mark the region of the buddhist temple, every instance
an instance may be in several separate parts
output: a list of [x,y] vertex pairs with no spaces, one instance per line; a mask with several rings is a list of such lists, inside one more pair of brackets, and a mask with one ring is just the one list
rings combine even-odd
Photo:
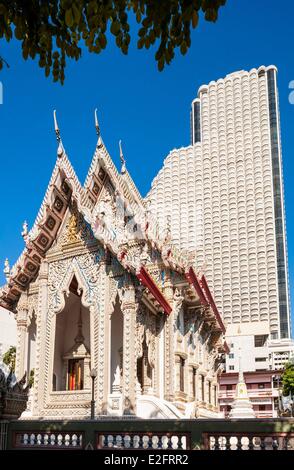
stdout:
[[98,141],[84,185],[79,180],[66,153],[54,112],[57,143],[57,158],[47,190],[34,224],[31,228],[25,222],[22,233],[25,246],[16,263],[10,268],[8,261],[5,266],[6,284],[0,289],[0,305],[15,313],[17,321],[17,342],[16,377],[33,377],[28,406],[22,417],[54,419],[86,419],[90,417],[93,384],[96,417],[121,417],[126,415],[143,418],[193,418],[218,417],[218,376],[227,347],[224,338],[225,328],[204,275],[196,264],[195,257],[179,250],[172,245],[168,219],[165,231],[159,230],[156,218],[150,213],[148,201],[142,197],[128,171],[120,143],[121,172],[117,170],[103,142],[96,113],[95,120]]

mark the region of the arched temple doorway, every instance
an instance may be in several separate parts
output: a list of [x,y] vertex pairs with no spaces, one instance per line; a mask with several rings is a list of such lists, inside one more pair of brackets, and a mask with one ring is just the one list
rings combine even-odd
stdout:
[[90,319],[89,310],[81,304],[81,293],[78,287],[78,283],[74,275],[69,288],[69,294],[65,301],[64,309],[56,315],[56,320],[53,367],[52,378],[52,391],[69,391],[89,389],[91,385],[90,370]]

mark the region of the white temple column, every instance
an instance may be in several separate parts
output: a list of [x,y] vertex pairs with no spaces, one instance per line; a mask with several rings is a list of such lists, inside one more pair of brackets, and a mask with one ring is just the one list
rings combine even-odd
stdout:
[[163,317],[160,319],[161,325],[159,336],[159,347],[158,362],[157,360],[158,366],[158,390],[160,399],[164,399],[164,368],[165,364],[164,355],[164,319]]
[[27,327],[28,305],[27,294],[23,293],[18,303],[17,312],[17,339],[16,356],[16,360],[15,373],[18,380],[21,379],[26,371],[26,359]]
[[[48,307],[47,300],[48,278],[48,262],[43,261],[40,267],[39,276],[38,278],[39,284],[38,307],[36,317],[36,361],[35,366],[34,389],[34,416],[42,416],[43,403],[44,399],[45,364],[46,338],[46,319]],[[50,346],[54,348],[54,345]]]
[[[164,326],[164,346],[165,350],[164,359],[164,386],[165,390],[164,397],[167,401],[174,401],[174,369],[175,365],[174,346],[174,308],[168,317],[166,318]],[[167,301],[172,305],[173,303],[173,286],[170,278],[167,271],[165,275],[164,295]]]
[[135,353],[136,320],[137,304],[135,300],[135,290],[133,286],[129,286],[124,289],[123,299],[121,307],[123,314],[123,414],[136,414],[136,392],[137,370],[137,359]]
[[194,380],[195,380],[194,375],[194,370],[193,366],[189,365],[188,368],[188,379],[189,377],[188,383],[189,381],[188,388],[188,396],[191,400],[195,400],[196,398],[193,393],[193,389],[194,389],[196,384],[193,384]]
[[180,384],[181,366],[181,357],[178,355],[176,355],[175,358],[175,390],[176,392],[180,392]]

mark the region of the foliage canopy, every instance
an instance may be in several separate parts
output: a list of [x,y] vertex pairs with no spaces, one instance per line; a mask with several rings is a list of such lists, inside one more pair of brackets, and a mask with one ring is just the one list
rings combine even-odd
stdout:
[[[29,58],[38,59],[39,66],[44,68],[46,77],[52,74],[54,81],[64,82],[65,76],[66,58],[73,58],[78,60],[82,53],[82,43],[91,52],[99,54],[107,45],[107,33],[110,32],[115,38],[116,45],[123,53],[127,54],[131,39],[130,30],[130,19],[134,18],[139,26],[138,32],[137,47],[149,49],[155,42],[157,49],[155,55],[159,71],[163,70],[165,64],[170,64],[178,48],[183,55],[187,52],[191,44],[191,29],[197,27],[201,10],[206,21],[216,22],[219,8],[225,4],[227,0],[45,0],[0,0],[0,39],[9,41],[14,37],[21,42],[22,55],[25,60]],[[0,69],[7,62],[0,56]]]

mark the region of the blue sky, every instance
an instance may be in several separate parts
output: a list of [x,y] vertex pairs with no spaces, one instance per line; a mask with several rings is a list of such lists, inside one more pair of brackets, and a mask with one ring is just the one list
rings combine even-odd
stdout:
[[273,0],[227,0],[227,5],[221,9],[217,24],[206,23],[201,17],[200,26],[192,33],[192,46],[185,56],[177,55],[171,65],[159,74],[154,59],[155,49],[137,51],[134,38],[128,56],[123,56],[112,43],[101,55],[85,53],[80,61],[68,63],[65,84],[62,86],[45,77],[35,61],[24,62],[21,58],[19,45],[13,40],[10,44],[0,41],[0,53],[11,66],[0,73],[0,79],[3,85],[4,101],[0,108],[1,163],[0,172],[1,229],[0,234],[0,284],[4,283],[2,268],[6,256],[13,265],[23,247],[21,232],[22,223],[25,218],[31,226],[40,205],[56,159],[56,148],[52,112],[56,108],[64,146],[76,171],[83,182],[93,154],[96,142],[94,123],[94,108],[98,107],[100,124],[104,141],[115,162],[119,162],[118,140],[122,139],[127,166],[142,194],[146,194],[153,178],[161,167],[163,160],[171,149],[189,144],[190,138],[189,118],[190,104],[200,85],[237,70],[273,64],[279,68],[278,82],[280,102],[289,259],[290,281],[293,299],[294,289],[294,187],[293,181],[294,163],[291,152],[294,147],[294,106],[289,103],[289,82],[294,79],[293,34],[294,2],[290,0],[279,3]]

